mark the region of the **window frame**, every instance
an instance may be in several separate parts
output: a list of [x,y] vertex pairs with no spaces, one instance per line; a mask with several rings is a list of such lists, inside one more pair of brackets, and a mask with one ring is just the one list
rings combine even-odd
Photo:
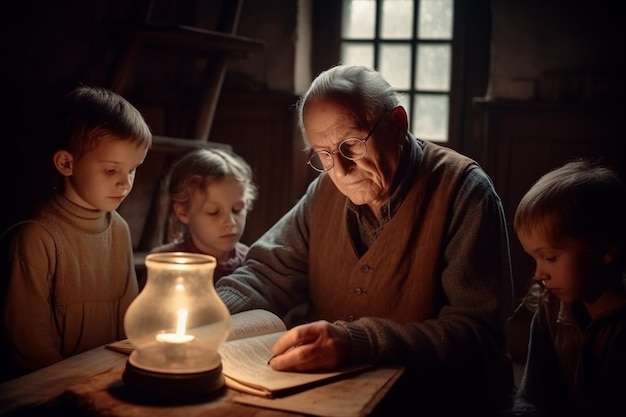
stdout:
[[[476,97],[483,97],[487,92],[489,77],[491,34],[491,0],[474,0],[470,6],[464,0],[455,0],[454,10],[452,46],[449,103],[448,141],[442,144],[467,154],[471,157],[482,155],[485,144],[481,143],[480,138],[474,138],[475,111],[473,104]],[[334,65],[338,65],[341,55],[341,45],[342,1],[332,0],[311,0],[312,21],[311,69],[313,77]]]
[[[341,51],[344,45],[349,44],[355,46],[364,45],[372,48],[373,67],[382,71],[380,64],[382,49],[393,45],[407,47],[410,52],[409,63],[410,67],[408,88],[398,88],[398,93],[406,96],[408,103],[407,111],[409,119],[409,125],[414,126],[413,117],[417,103],[417,96],[442,96],[447,100],[448,110],[448,116],[446,130],[446,136],[443,141],[437,140],[438,143],[447,144],[450,140],[450,127],[453,85],[452,75],[455,49],[459,43],[455,41],[456,32],[454,27],[456,10],[453,9],[451,38],[418,38],[419,28],[415,22],[419,21],[420,15],[420,0],[412,0],[413,4],[412,29],[411,37],[399,39],[381,37],[382,28],[383,6],[384,0],[373,0],[375,4],[375,17],[373,37],[363,38],[347,38],[341,37]],[[450,82],[447,90],[436,90],[420,89],[417,83],[417,69],[419,48],[423,46],[443,46],[450,47],[450,65],[449,72]],[[454,8],[460,0],[451,0]],[[415,129],[411,132],[420,136]],[[344,0],[339,1],[344,4]]]

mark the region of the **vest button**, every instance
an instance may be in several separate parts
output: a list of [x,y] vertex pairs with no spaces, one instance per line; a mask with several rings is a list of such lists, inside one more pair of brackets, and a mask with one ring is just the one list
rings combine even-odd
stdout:
[[347,315],[346,321],[350,322],[353,321],[354,321],[354,316],[350,315],[348,317]]
[[363,293],[363,290],[360,288],[356,288],[353,290],[354,294],[359,295]]
[[363,265],[361,266],[361,270],[364,274],[365,273],[369,272],[372,268],[368,265]]

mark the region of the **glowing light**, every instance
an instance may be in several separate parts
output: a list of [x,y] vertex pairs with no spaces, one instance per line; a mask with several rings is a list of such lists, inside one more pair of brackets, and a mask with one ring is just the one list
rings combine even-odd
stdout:
[[187,309],[182,308],[177,311],[177,318],[176,333],[160,333],[156,335],[156,339],[160,342],[170,343],[175,344],[187,343],[195,339],[195,336],[186,334],[186,325],[188,314]]

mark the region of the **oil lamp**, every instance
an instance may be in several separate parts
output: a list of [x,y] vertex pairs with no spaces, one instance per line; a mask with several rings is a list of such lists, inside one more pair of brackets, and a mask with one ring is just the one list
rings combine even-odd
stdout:
[[230,330],[230,314],[216,292],[213,281],[213,275],[217,262],[215,258],[207,255],[179,252],[152,253],[146,256],[147,278],[146,285],[129,307],[124,318],[124,327],[128,338],[135,349],[129,357],[123,375],[124,383],[134,391],[146,394],[158,394],[154,398],[181,400],[194,399],[210,395],[224,385],[221,362],[218,351],[226,340]]

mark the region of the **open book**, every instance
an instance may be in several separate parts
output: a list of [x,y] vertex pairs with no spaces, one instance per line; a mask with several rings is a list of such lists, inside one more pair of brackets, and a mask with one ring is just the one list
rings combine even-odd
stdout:
[[[220,350],[224,377],[226,386],[247,393],[269,398],[280,397],[318,385],[336,380],[341,377],[371,368],[369,365],[352,366],[331,372],[293,372],[275,371],[267,364],[272,355],[271,349],[277,339],[287,331],[285,325],[279,317],[268,311],[262,310],[251,310],[231,315],[231,330],[227,341]],[[106,345],[106,348],[127,354],[133,351],[133,345],[126,339]]]

